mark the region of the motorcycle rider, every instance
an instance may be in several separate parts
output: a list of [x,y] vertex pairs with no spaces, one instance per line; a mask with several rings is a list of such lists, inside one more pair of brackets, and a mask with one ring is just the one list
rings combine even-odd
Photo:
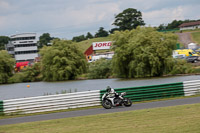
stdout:
[[106,96],[113,97],[121,99],[121,100],[118,101],[118,104],[120,104],[120,103],[123,98],[116,92],[115,91],[114,89],[109,86],[107,86],[106,92],[107,90]]

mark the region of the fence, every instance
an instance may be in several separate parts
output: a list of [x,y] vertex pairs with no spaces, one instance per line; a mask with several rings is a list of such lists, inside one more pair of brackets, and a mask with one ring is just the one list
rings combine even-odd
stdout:
[[195,80],[191,81],[185,81],[183,82],[184,86],[184,96],[188,96],[200,94],[200,80]]
[[[133,102],[136,101],[144,101],[156,99],[172,97],[180,96],[184,96],[183,85],[183,83],[181,82],[179,83],[163,84],[159,85],[145,86],[138,87],[122,88],[118,88],[114,90],[119,93],[124,92],[128,93],[127,94],[126,97],[131,99]],[[100,90],[101,96],[105,93],[105,90]]]
[[3,101],[0,101],[0,115],[3,114]]
[[86,107],[91,106],[100,105],[100,103],[99,90],[95,91],[88,91],[73,93],[63,94],[44,96],[34,97],[6,100],[3,101],[3,112],[7,114],[10,113],[18,112],[19,113],[32,113],[48,111],[60,110],[65,109],[82,107]]
[[[97,90],[93,91],[88,91],[72,93],[44,96],[25,98],[13,99],[0,101],[0,114],[19,113],[32,113],[50,111],[66,109],[92,106],[96,106],[101,104],[101,97],[105,92],[105,90]],[[200,94],[200,80],[195,80],[191,81],[187,81],[175,83],[165,84],[146,86],[133,87],[125,88],[116,88],[115,91],[119,93],[123,92],[127,92],[127,93],[126,97],[130,98],[133,102],[138,101],[144,101],[164,98],[182,96],[189,96],[193,95]]]

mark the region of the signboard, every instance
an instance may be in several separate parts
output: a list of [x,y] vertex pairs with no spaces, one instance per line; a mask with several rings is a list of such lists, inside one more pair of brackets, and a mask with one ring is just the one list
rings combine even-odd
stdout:
[[93,50],[99,50],[110,49],[110,47],[112,44],[112,42],[111,41],[107,41],[105,42],[94,42],[92,43],[93,47]]

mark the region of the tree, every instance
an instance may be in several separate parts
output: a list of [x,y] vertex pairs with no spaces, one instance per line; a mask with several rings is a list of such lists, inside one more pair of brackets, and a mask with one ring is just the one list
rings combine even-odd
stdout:
[[188,20],[174,20],[170,23],[168,23],[165,27],[164,24],[160,24],[160,27],[159,25],[158,30],[163,30],[163,28],[168,30],[173,29],[178,29],[181,24],[191,22],[200,21],[198,20],[192,20],[186,19]]
[[81,36],[76,36],[72,38],[72,41],[76,42],[80,42],[87,39],[85,37],[84,35],[79,35]]
[[177,36],[173,34],[166,34],[158,32],[153,28],[149,27],[145,28],[146,27],[138,27],[136,30],[117,32],[116,31],[114,35],[112,35],[114,40],[113,46],[114,48],[115,54],[113,58],[113,67],[114,71],[118,76],[123,77],[130,78],[137,77],[160,76],[164,74],[164,73],[168,73],[172,70],[174,65],[174,61],[172,57],[172,51],[175,47],[177,42]]
[[180,28],[177,26],[179,26],[184,22],[180,20],[179,21],[175,20],[172,21],[172,22],[167,25],[166,29],[173,29]]
[[103,29],[105,28],[101,27],[100,27],[98,31],[95,35],[95,37],[107,37],[109,35],[107,31]]
[[133,8],[127,8],[129,9],[125,9],[122,13],[119,13],[119,14],[115,16],[115,20],[113,24],[114,25],[119,27],[119,29],[124,31],[125,30],[130,30],[134,29],[138,26],[142,26],[145,25],[144,21],[142,19],[142,13]]
[[119,28],[113,28],[109,31],[111,33],[109,34],[113,34],[115,31],[119,31]]
[[86,39],[90,39],[95,38],[93,36],[89,31],[86,36]]
[[57,39],[58,40],[53,40],[53,42],[52,46],[47,47],[45,46],[42,48],[40,52],[41,56],[41,62],[43,78],[46,81],[58,81],[75,79],[76,76],[85,72],[86,72],[87,64],[86,60],[83,54],[72,41],[65,40],[61,40]]
[[164,24],[160,24],[158,28],[159,31],[167,29],[166,28],[166,26]]
[[14,69],[15,61],[7,51],[3,50],[1,51],[0,52],[0,84],[5,83],[7,83],[10,76],[11,77],[13,74]]
[[50,37],[50,34],[48,33],[43,33],[39,38],[39,46],[41,49],[44,45],[46,46],[49,45],[47,44],[51,42],[50,41],[54,38]]
[[5,45],[9,43],[7,42],[11,39],[9,37],[5,36],[0,36],[0,50],[5,50]]

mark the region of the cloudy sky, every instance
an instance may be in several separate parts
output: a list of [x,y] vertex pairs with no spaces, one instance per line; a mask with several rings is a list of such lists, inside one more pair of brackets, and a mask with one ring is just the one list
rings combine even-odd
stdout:
[[200,19],[200,15],[199,11],[200,7],[200,0],[0,0],[0,36],[4,35],[7,36],[20,33],[32,32],[37,33],[38,36],[44,33],[49,33],[53,37],[57,37],[65,39],[72,39],[72,37],[81,35],[90,32],[93,34],[98,31],[99,27],[104,27],[107,31],[115,27],[111,24],[114,22],[114,16],[119,13],[128,8],[134,8],[142,12],[142,17],[147,26],[157,26],[164,23],[165,24],[169,23],[173,20],[178,20],[193,19],[195,20]]

